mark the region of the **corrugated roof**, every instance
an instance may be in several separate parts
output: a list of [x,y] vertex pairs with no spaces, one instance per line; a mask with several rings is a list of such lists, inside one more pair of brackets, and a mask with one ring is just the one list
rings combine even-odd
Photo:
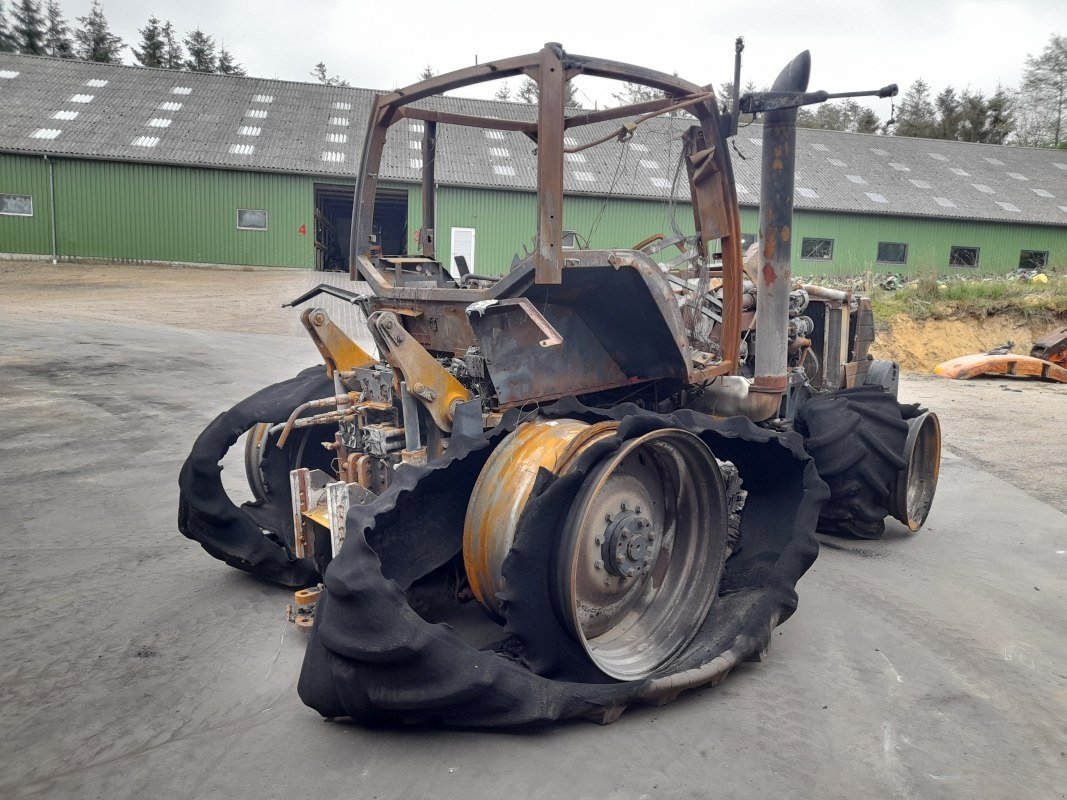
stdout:
[[[0,53],[0,151],[356,178],[372,90],[255,78],[242,78]],[[1062,151],[985,145],[802,129],[798,133],[796,206],[801,209],[1067,225],[1067,154]],[[628,145],[610,143],[566,157],[565,190],[571,193],[667,198],[677,167],[681,136],[689,118],[660,117],[641,125]],[[437,178],[441,184],[530,190],[536,187],[536,159],[533,144],[524,134],[447,126],[439,128]],[[406,120],[393,128],[383,160],[382,178],[417,182],[421,165],[421,123]],[[762,128],[755,124],[742,129],[731,144],[740,204],[758,203]],[[427,102],[435,108],[483,116],[533,120],[535,109],[524,104],[443,96]],[[570,131],[568,144],[588,141],[616,127],[607,123]],[[679,196],[688,195],[684,174],[679,181]]]

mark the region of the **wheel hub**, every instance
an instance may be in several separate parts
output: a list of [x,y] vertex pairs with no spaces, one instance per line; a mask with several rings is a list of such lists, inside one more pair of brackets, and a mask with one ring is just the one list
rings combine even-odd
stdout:
[[652,521],[641,514],[641,506],[637,505],[633,510],[629,510],[626,503],[622,503],[619,514],[606,516],[607,526],[600,542],[602,560],[598,560],[594,565],[598,569],[602,567],[612,575],[628,578],[633,578],[648,571],[654,559],[654,543],[657,538]]

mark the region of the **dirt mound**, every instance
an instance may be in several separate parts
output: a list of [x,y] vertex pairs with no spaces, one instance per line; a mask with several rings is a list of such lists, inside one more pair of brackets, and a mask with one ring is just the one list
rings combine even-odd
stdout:
[[896,360],[906,372],[930,373],[938,363],[963,355],[982,352],[1009,341],[1014,341],[1013,352],[1028,354],[1034,341],[1049,331],[1053,326],[1045,322],[1028,323],[1006,316],[992,316],[983,318],[965,317],[950,319],[928,319],[919,321],[906,315],[899,315],[887,320],[881,320],[872,352],[876,358]]

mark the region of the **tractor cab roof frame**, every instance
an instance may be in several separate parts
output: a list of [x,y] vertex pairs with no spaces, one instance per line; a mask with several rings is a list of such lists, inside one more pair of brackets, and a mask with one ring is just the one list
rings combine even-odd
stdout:
[[[352,225],[350,277],[367,281],[376,295],[385,297],[410,293],[385,281],[371,247],[374,207],[381,164],[389,128],[405,118],[424,122],[422,149],[423,222],[419,234],[422,257],[435,260],[434,166],[438,123],[523,132],[537,144],[537,232],[534,252],[528,260],[535,284],[560,284],[567,264],[563,246],[563,209],[564,131],[613,120],[628,120],[618,132],[572,149],[582,149],[614,139],[626,142],[635,127],[647,118],[673,110],[685,110],[697,121],[682,137],[690,186],[698,253],[710,268],[711,240],[721,240],[723,296],[722,360],[736,371],[741,322],[742,262],[739,214],[732,167],[724,139],[730,122],[720,116],[713,89],[653,70],[612,60],[566,53],[558,43],[547,43],[539,52],[493,61],[441,75],[374,98],[363,150]],[[537,121],[506,120],[439,111],[413,105],[421,100],[459,88],[521,75],[528,77],[538,85]],[[664,92],[662,99],[567,116],[565,112],[565,83],[580,74],[639,84]],[[505,280],[488,289],[420,288],[417,293],[425,299],[455,299],[458,292],[473,301],[501,295],[513,281]]]

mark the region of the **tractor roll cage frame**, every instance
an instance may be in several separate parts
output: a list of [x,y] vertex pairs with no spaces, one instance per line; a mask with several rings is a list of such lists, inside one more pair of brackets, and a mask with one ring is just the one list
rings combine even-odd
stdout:
[[[722,240],[723,322],[720,342],[722,364],[737,372],[740,337],[743,275],[739,214],[732,167],[725,143],[726,127],[717,107],[713,88],[699,86],[676,76],[611,60],[565,53],[560,44],[548,43],[539,52],[490,62],[448,73],[375,97],[371,109],[356,192],[357,200],[352,222],[350,278],[367,280],[378,297],[408,297],[412,292],[384,281],[371,247],[375,196],[389,127],[404,119],[422,121],[422,224],[419,234],[421,256],[435,260],[434,166],[438,123],[525,133],[537,146],[537,237],[531,260],[535,284],[559,284],[567,264],[562,248],[563,222],[564,131],[582,126],[682,109],[697,119],[683,137],[699,255],[710,270],[711,240]],[[414,106],[418,101],[458,88],[521,75],[528,77],[538,85],[537,122],[471,116]],[[565,112],[565,83],[580,74],[638,84],[664,92],[665,98],[569,116]],[[468,300],[472,302],[500,297],[514,281],[504,280],[486,289],[420,288],[416,291],[422,300]],[[624,141],[628,129],[625,124],[618,137]]]

